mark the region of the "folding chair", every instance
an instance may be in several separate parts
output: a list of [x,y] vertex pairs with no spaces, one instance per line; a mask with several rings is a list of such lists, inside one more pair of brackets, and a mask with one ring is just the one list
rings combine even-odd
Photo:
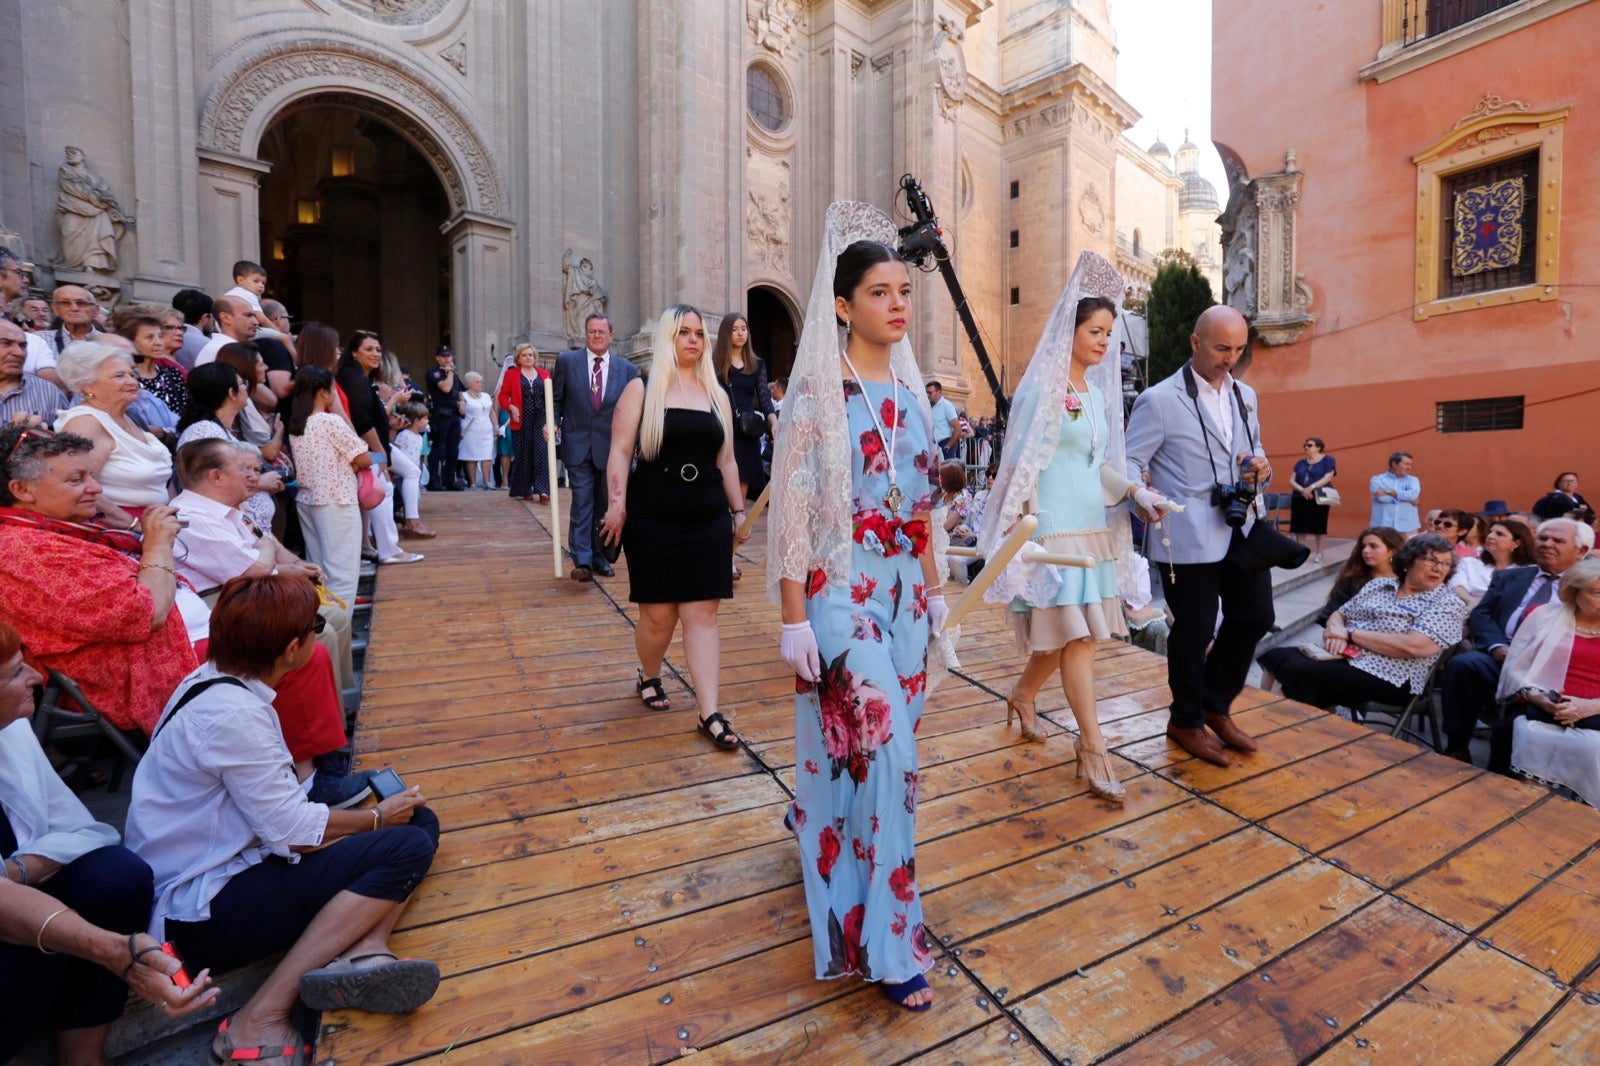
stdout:
[[1267,519],[1272,523],[1274,528],[1280,531],[1286,531],[1290,523],[1290,510],[1293,493],[1266,492],[1260,495],[1267,512]]
[[[115,792],[120,789],[126,768],[131,765],[136,766],[142,755],[142,743],[135,743],[135,734],[125,732],[109,722],[85,695],[73,680],[53,669],[49,674],[34,716],[34,728],[41,746],[56,740],[104,737],[110,740],[117,753],[112,773],[107,785],[107,792]],[[63,697],[75,706],[63,706]]]
[[1394,719],[1390,736],[1411,738],[1420,743],[1424,740],[1421,730],[1411,724],[1415,718],[1425,714],[1428,733],[1427,743],[1436,752],[1443,752],[1445,740],[1442,711],[1442,697],[1439,687],[1439,679],[1446,664],[1463,646],[1458,644],[1445,649],[1431,668],[1421,691],[1415,695],[1404,705],[1385,704],[1374,701],[1365,704],[1358,710],[1362,715],[1381,714]]

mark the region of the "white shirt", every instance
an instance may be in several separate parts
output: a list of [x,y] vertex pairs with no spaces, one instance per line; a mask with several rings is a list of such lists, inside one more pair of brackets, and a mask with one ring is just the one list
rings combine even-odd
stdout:
[[58,360],[57,353],[43,335],[31,332],[25,332],[26,348],[26,358],[23,368],[25,372],[37,374],[40,369],[55,369]]
[[0,729],[0,804],[18,841],[17,852],[0,856],[9,860],[20,854],[33,854],[65,865],[94,850],[119,842],[115,828],[96,821],[51,765],[34,736],[31,723],[24,718]]
[[329,816],[328,806],[309,802],[297,777],[272,702],[274,690],[257,680],[244,679],[244,688],[227,682],[212,686],[171,716],[170,709],[195,683],[222,675],[215,665],[207,662],[180,682],[134,775],[126,832],[127,845],[153,868],[156,898],[149,931],[157,940],[165,940],[165,920],[207,921],[211,902],[232,877],[272,856],[298,863],[296,848],[321,845]]
[[1233,378],[1225,373],[1219,386],[1215,387],[1198,374],[1194,374],[1198,392],[1198,400],[1213,414],[1221,444],[1229,451],[1231,459],[1234,430],[1234,413],[1232,407]]
[[218,330],[210,338],[205,345],[196,355],[193,366],[198,366],[214,362],[217,354],[222,347],[230,343],[234,343],[234,339]]
[[609,362],[608,353],[595,353],[586,349],[585,378],[586,384],[591,390],[592,395],[593,372],[596,358],[600,358],[600,394],[603,399],[605,395],[608,382],[609,370]]

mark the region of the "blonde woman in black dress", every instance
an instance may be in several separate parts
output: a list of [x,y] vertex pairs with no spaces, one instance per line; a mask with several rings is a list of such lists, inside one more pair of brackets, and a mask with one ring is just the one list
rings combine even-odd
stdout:
[[[609,507],[602,521],[605,543],[621,541],[628,558],[631,600],[640,606],[635,638],[640,665],[637,689],[645,706],[662,711],[670,706],[660,679],[662,659],[680,621],[685,654],[700,708],[699,730],[719,748],[732,751],[740,741],[719,709],[720,641],[717,616],[720,600],[732,597],[731,557],[735,532],[745,513],[732,446],[733,436],[729,401],[713,373],[702,315],[688,305],[673,305],[660,317],[648,385],[637,379],[627,385],[617,402],[607,471]],[[637,443],[637,467],[630,473]]]

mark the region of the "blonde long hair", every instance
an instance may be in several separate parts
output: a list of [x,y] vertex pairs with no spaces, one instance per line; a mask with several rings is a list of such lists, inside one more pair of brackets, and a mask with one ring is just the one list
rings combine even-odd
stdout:
[[[674,339],[685,317],[692,314],[704,323],[704,316],[693,306],[677,304],[668,307],[659,320],[653,343],[653,359],[646,386],[639,437],[640,454],[647,460],[654,460],[659,454],[662,442],[667,393],[679,376]],[[722,427],[725,449],[731,445],[732,431],[729,400],[716,378],[711,352],[703,353],[695,367],[694,380],[706,391],[712,410]]]

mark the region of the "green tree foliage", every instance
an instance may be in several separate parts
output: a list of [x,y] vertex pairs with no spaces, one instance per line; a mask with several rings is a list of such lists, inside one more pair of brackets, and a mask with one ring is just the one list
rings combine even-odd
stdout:
[[1171,375],[1190,357],[1190,339],[1196,318],[1215,303],[1210,285],[1189,254],[1181,250],[1170,250],[1158,256],[1158,271],[1151,288],[1146,308],[1150,351],[1148,381],[1153,384]]

